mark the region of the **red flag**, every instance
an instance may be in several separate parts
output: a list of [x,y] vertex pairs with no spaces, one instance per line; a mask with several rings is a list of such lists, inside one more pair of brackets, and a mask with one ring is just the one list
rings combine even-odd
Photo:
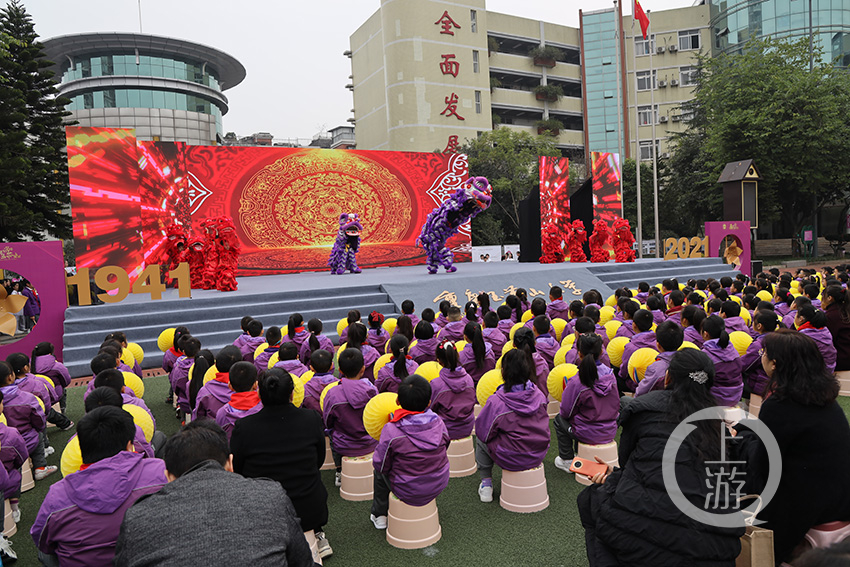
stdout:
[[649,19],[642,7],[639,0],[634,0],[634,7],[633,12],[634,18],[639,21],[642,33],[644,39],[647,39],[647,31],[649,27],[650,23]]

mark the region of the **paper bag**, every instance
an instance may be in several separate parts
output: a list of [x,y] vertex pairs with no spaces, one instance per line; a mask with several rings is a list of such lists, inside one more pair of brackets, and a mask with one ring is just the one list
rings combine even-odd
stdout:
[[741,552],[736,561],[736,567],[775,567],[773,540],[773,531],[753,526],[747,526],[745,535],[741,537],[741,543],[742,547]]

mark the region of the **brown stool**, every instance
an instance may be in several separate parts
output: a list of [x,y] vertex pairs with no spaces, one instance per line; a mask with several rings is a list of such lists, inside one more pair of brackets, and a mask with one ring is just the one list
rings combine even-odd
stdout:
[[[608,464],[612,466],[618,466],[618,452],[616,442],[613,441],[609,443],[600,445],[589,445],[581,443],[578,444],[578,457],[592,461],[596,461],[595,457],[598,456]],[[584,485],[590,485],[591,481],[587,476],[580,474],[574,474],[576,481]]]
[[549,501],[547,486],[543,465],[542,464],[536,468],[517,472],[503,470],[502,475],[500,503],[501,507],[512,512],[527,513],[537,512],[548,507]]
[[31,458],[28,458],[22,466],[22,472],[21,491],[22,493],[31,490],[35,485],[32,468],[33,469]]
[[321,470],[335,470],[335,464],[333,458],[329,437],[326,436],[326,453],[325,460],[320,469]]
[[751,394],[749,405],[749,413],[754,417],[758,417],[763,400],[761,396],[755,394]]
[[10,537],[14,535],[17,531],[17,527],[12,514],[12,511],[9,499],[6,499],[4,505],[4,515],[3,530],[2,534],[6,537]]
[[560,401],[553,399],[550,394],[547,407],[547,414],[550,419],[554,419],[560,412]]
[[841,396],[850,396],[850,371],[839,371],[834,373],[839,382],[840,387],[839,394]]
[[474,418],[477,419],[479,415],[482,410],[483,406],[477,403],[474,406]]
[[372,458],[373,454],[372,453],[361,457],[343,457],[342,462],[340,495],[342,499],[350,501],[360,501],[371,500],[373,497],[373,475],[374,471]]
[[469,476],[475,473],[477,469],[477,465],[475,457],[474,444],[472,435],[464,438],[451,440],[447,453],[450,465],[450,478],[456,478]]
[[389,509],[386,536],[388,543],[394,547],[402,549],[418,549],[430,546],[441,539],[441,529],[436,501],[435,499],[423,506],[412,506],[404,503],[391,493],[389,501]]
[[318,544],[317,539],[315,536],[314,529],[304,533],[305,539],[306,539],[312,555],[313,562],[321,566],[323,563],[318,551]]

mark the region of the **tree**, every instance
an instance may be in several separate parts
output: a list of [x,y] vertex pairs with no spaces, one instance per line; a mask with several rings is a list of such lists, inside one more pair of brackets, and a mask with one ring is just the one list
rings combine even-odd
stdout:
[[533,136],[526,132],[517,132],[504,126],[485,133],[459,147],[457,151],[468,155],[470,175],[487,177],[493,189],[493,201],[489,209],[472,220],[473,241],[478,245],[487,245],[517,242],[519,237],[519,204],[535,188],[539,186],[538,157],[543,156],[561,156],[560,151],[555,147],[554,136]]
[[46,60],[31,18],[18,0],[13,0],[0,13],[0,32],[14,39],[5,46],[6,55],[0,54],[0,175],[3,185],[0,195],[0,240],[11,241],[27,238],[41,240],[47,235],[62,238],[71,237],[71,218],[61,210],[69,205],[69,194],[64,125],[65,118],[71,114],[63,109],[71,101],[57,95],[52,72],[47,69],[53,64]]
[[814,69],[809,71],[808,41],[804,38],[795,42],[767,40],[750,42],[741,53],[699,58],[694,100],[682,109],[692,117],[688,130],[673,137],[673,153],[665,182],[674,200],[663,207],[676,218],[690,217],[696,225],[720,218],[723,191],[716,182],[726,162],[753,158],[763,178],[759,185],[759,217],[762,224],[780,220],[789,232],[797,232],[810,218],[814,210],[837,201],[846,203],[850,182],[850,119],[850,86],[845,69],[821,61],[820,51],[816,51]]

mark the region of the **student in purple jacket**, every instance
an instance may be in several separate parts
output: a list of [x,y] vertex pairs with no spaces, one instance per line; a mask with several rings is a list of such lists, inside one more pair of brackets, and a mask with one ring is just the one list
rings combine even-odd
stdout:
[[41,302],[37,292],[30,282],[25,279],[22,282],[21,295],[25,296],[27,300],[22,311],[25,322],[25,328],[29,331],[34,328],[40,317],[41,307]]
[[265,343],[267,346],[257,354],[256,353],[253,362],[259,374],[269,369],[269,362],[271,358],[275,353],[279,353],[282,343],[283,336],[280,328],[276,326],[272,326],[265,330]]
[[[399,334],[405,337],[411,343],[414,339],[414,326],[411,319],[406,315],[402,315],[396,319],[396,326],[393,332],[393,335]],[[385,352],[389,352],[388,348]]]
[[817,345],[819,350],[822,354],[827,371],[831,374],[835,371],[837,356],[837,352],[833,342],[832,335],[827,327],[827,317],[825,313],[811,305],[807,305],[798,310],[795,320],[795,326],[798,331],[813,339]]
[[229,386],[229,371],[234,364],[242,359],[242,355],[238,348],[230,345],[221,349],[215,357],[215,363],[216,373],[212,380],[203,385],[197,393],[195,407],[193,411],[193,420],[207,419],[214,420],[219,409],[231,399],[232,391]]
[[808,297],[801,295],[795,298],[788,313],[782,317],[782,322],[785,327],[791,329],[795,329],[794,321],[796,317],[798,310],[805,305],[810,305],[811,301]]
[[495,369],[496,359],[491,346],[485,342],[481,328],[477,323],[468,322],[464,328],[463,337],[467,344],[465,348],[459,353],[459,361],[462,366],[472,378],[476,385],[482,376],[489,371]]
[[549,296],[550,302],[547,306],[546,311],[547,316],[551,319],[560,318],[566,321],[569,319],[569,306],[563,299],[563,290],[558,286],[554,286],[550,288]]
[[53,381],[55,392],[59,399],[60,409],[61,413],[65,414],[67,395],[65,389],[70,385],[71,378],[69,371],[62,363],[57,361],[54,355],[55,348],[53,344],[49,342],[41,342],[36,346],[32,352],[31,358],[32,370],[34,374],[38,374],[46,376]]
[[472,379],[459,363],[459,356],[454,344],[450,341],[443,341],[436,349],[437,359],[442,368],[438,376],[431,382],[432,394],[431,409],[442,418],[445,423],[451,439],[461,439],[471,435],[474,424],[474,407],[477,402],[476,398],[475,385]]
[[584,316],[589,318],[593,321],[595,328],[595,332],[603,341],[603,349],[607,348],[609,340],[607,333],[607,331],[604,326],[600,324],[601,313],[599,308],[594,305],[588,305],[584,311]]
[[[229,373],[229,384],[233,392],[229,401],[218,410],[215,420],[225,433],[229,441],[234,425],[239,419],[259,412],[262,408],[257,388],[257,369],[251,362],[239,361],[232,366]],[[277,368],[266,370],[265,374],[282,377],[286,374],[284,370]]]
[[[9,499],[14,519],[16,523],[20,520],[19,500],[21,492],[21,485],[22,475],[21,468],[29,455],[26,443],[16,428],[0,422],[0,459],[7,474],[7,481],[0,486],[5,499]],[[3,413],[3,394],[0,388],[0,413]]]
[[621,388],[625,391],[635,391],[637,385],[635,380],[630,377],[628,371],[628,363],[633,353],[641,348],[650,348],[655,349],[656,341],[655,333],[651,330],[653,323],[653,317],[650,311],[643,309],[639,309],[635,314],[632,322],[635,334],[627,345],[626,343],[623,353],[619,373],[620,380],[619,383]]
[[323,406],[323,417],[325,425],[325,432],[330,438],[333,458],[336,466],[335,485],[341,486],[341,475],[342,457],[359,457],[373,453],[378,442],[366,432],[363,422],[363,411],[369,400],[377,394],[377,390],[371,382],[364,377],[366,369],[362,352],[354,348],[347,348],[339,354],[338,362],[341,379],[338,385],[327,391]]
[[717,401],[718,405],[733,407],[741,400],[743,390],[742,367],[740,356],[730,342],[723,318],[716,315],[711,315],[704,320],[702,326],[702,335],[704,339],[702,350],[713,362],[715,369],[715,377],[711,392]]
[[636,387],[635,398],[652,391],[665,389],[665,378],[670,360],[675,352],[680,348],[683,342],[683,332],[680,326],[672,321],[665,321],[656,328],[656,346],[659,353],[653,363],[646,369],[644,377]]
[[546,409],[548,399],[530,379],[533,374],[532,361],[528,353],[518,348],[507,352],[503,357],[502,372],[504,382],[487,401],[476,421],[476,460],[481,481],[478,491],[481,502],[493,502],[492,468],[495,463],[505,470],[519,472],[540,466],[548,450],[550,441],[549,421]]
[[248,332],[250,336],[245,340],[240,349],[244,361],[253,362],[256,349],[266,341],[263,335],[263,323],[256,319],[252,319],[247,325]]
[[[42,377],[30,373],[30,359],[25,353],[11,353],[6,360],[16,377],[15,383],[19,389],[33,394],[40,398],[43,404],[47,421],[55,425],[62,431],[66,431],[72,428],[74,424],[67,416],[56,411],[52,406],[59,398],[54,388]],[[45,437],[45,447],[49,445]]]
[[[184,326],[179,326],[175,328],[172,345],[163,355],[162,363],[162,367],[166,374],[170,373],[177,358],[184,353],[178,350],[178,342],[181,336],[190,334],[189,329]],[[172,403],[171,396],[170,394],[166,403]]]
[[656,294],[648,297],[646,303],[646,309],[649,310],[653,318],[654,324],[659,324],[664,321],[666,316],[664,310],[666,306],[665,303],[665,298],[660,294]]
[[519,302],[519,305],[523,313],[530,309],[531,305],[528,299],[527,291],[523,288],[519,288],[515,290],[515,294]]
[[762,363],[762,346],[763,340],[766,335],[775,331],[778,326],[778,320],[776,314],[768,310],[763,310],[756,315],[753,322],[753,328],[759,334],[750,344],[745,354],[741,357],[743,381],[744,381],[743,397],[749,399],[752,393],[764,397],[769,378],[765,372]]
[[32,459],[35,479],[41,480],[59,469],[55,466],[47,466],[45,455],[45,447],[42,435],[46,427],[46,421],[44,413],[36,396],[20,389],[15,383],[15,375],[10,366],[4,362],[0,362],[0,389],[4,397],[4,409],[3,413],[9,426],[16,428],[25,441],[29,457]]
[[[110,387],[103,386],[94,389],[86,399],[84,404],[85,412],[88,413],[101,406],[110,406],[122,409],[124,404],[120,394]],[[142,455],[147,458],[155,458],[155,452],[150,442],[148,442],[143,431],[139,425],[135,423],[135,428],[136,432],[133,441],[133,451]],[[164,434],[160,441],[165,442]],[[71,437],[72,440],[76,435]]]
[[484,327],[482,333],[483,340],[490,346],[496,359],[501,357],[503,348],[507,341],[507,336],[498,328],[499,320],[496,312],[490,310],[484,317]]
[[312,352],[316,350],[323,349],[330,352],[334,352],[333,342],[327,337],[322,334],[323,330],[323,326],[322,321],[316,318],[311,318],[307,324],[307,329],[310,334],[308,338],[301,347],[299,353],[299,358],[303,364],[308,365],[310,361]]
[[385,316],[377,311],[372,311],[368,317],[367,343],[374,348],[381,354],[385,353],[386,349],[386,345],[390,337],[389,332],[382,327],[385,320]]
[[476,312],[476,315],[479,323],[482,323],[484,317],[487,313],[494,312],[491,306],[490,297],[487,293],[483,293],[478,294],[477,299],[478,308]]
[[167,484],[164,462],[158,459],[143,459],[141,455],[131,452],[135,428],[132,417],[125,411],[112,407],[100,407],[87,414],[81,419],[77,429],[80,449],[84,464],[80,471],[60,480],[50,487],[30,532],[43,562],[48,565],[59,564],[72,567],[108,566],[112,564],[117,539],[125,511],[142,496],[156,492]]
[[683,292],[679,290],[672,290],[668,296],[667,301],[667,305],[666,320],[672,321],[677,324],[681,325],[681,313],[684,308],[685,296]]
[[530,329],[524,328],[520,328],[515,332],[513,342],[515,348],[525,353],[529,358],[532,369],[532,373],[529,379],[536,384],[544,396],[548,396],[548,389],[547,382],[549,371],[549,367],[542,355],[537,351],[535,338],[533,333]]
[[305,383],[304,388],[305,394],[301,407],[314,410],[321,414],[320,401],[321,394],[326,387],[332,383],[338,380],[333,374],[333,356],[332,352],[324,349],[317,349],[311,355],[310,366],[313,376]]
[[513,312],[508,305],[502,305],[497,308],[496,312],[498,319],[497,328],[505,337],[507,342],[511,330],[515,322],[512,317]]
[[390,490],[401,501],[411,506],[423,506],[436,498],[448,485],[450,469],[447,453],[450,440],[446,427],[438,415],[428,408],[431,400],[432,387],[424,377],[413,375],[405,378],[399,387],[398,402],[401,408],[392,413],[389,421],[383,428],[373,459],[374,472],[372,505],[370,518],[376,529],[386,529]]
[[402,335],[394,335],[389,342],[390,349],[392,354],[390,361],[381,368],[376,377],[375,386],[378,392],[398,392],[398,388],[404,378],[415,373],[419,365],[408,355],[409,343],[406,337]]
[[177,396],[177,416],[181,421],[185,421],[185,415],[191,413],[189,397],[189,372],[193,365],[197,356],[201,350],[201,341],[195,337],[190,337],[181,343],[183,347],[183,355],[177,359],[169,376],[169,380],[173,394]]
[[630,339],[635,333],[633,325],[633,315],[640,309],[640,305],[629,299],[622,305],[620,314],[622,315],[622,323],[617,329],[614,337],[625,337]]
[[295,342],[299,354],[303,344],[309,339],[310,333],[304,326],[303,321],[303,317],[300,313],[297,313],[290,315],[287,325],[287,333],[283,338],[283,342]]
[[[592,320],[588,317],[581,317],[575,321],[574,329],[574,333],[576,337],[576,341],[574,341],[571,349],[567,351],[565,358],[566,363],[578,365],[580,361],[579,358],[577,340],[581,335],[590,334],[598,335],[596,328]],[[598,361],[605,366],[611,367],[611,363],[603,343],[603,349]]]
[[741,305],[731,300],[728,300],[723,302],[719,315],[724,319],[726,331],[729,333],[739,331],[751,334],[751,330],[744,319],[740,315]]
[[702,336],[699,330],[701,328],[702,322],[706,317],[705,311],[697,306],[692,305],[687,307],[682,311],[681,324],[684,330],[684,340],[689,341],[701,349],[703,342]]
[[620,401],[616,380],[611,369],[598,362],[603,347],[601,339],[596,335],[582,335],[577,339],[580,358],[578,376],[567,381],[562,397],[559,415],[555,417],[554,423],[558,444],[558,455],[555,460],[555,467],[568,472],[579,442],[594,445],[610,443],[616,435]]
[[463,330],[467,322],[463,319],[461,309],[458,307],[452,306],[447,310],[446,323],[437,335],[440,340],[450,340],[454,342],[461,340],[463,336]]
[[340,346],[344,344],[348,341],[348,330],[351,325],[355,323],[359,323],[362,318],[361,314],[359,310],[353,309],[348,312],[346,322],[347,320],[347,325],[342,331],[339,336],[339,344]]
[[434,310],[430,308],[425,308],[421,313],[421,321],[425,321],[431,325],[433,329],[435,334],[438,333],[441,327],[436,323],[435,318],[435,314]]
[[789,289],[784,287],[778,287],[773,299],[775,313],[781,318],[788,314],[791,310],[791,306],[795,298],[791,294]]
[[442,300],[438,305],[438,309],[440,313],[436,318],[434,322],[441,330],[448,322],[448,310],[452,307],[451,303],[446,300]]
[[241,352],[243,347],[251,336],[247,328],[248,323],[254,319],[250,316],[244,316],[240,321],[240,327],[242,330],[242,334],[233,342],[233,346],[236,346]]
[[545,316],[547,304],[543,298],[535,298],[532,302],[530,307],[531,317],[524,323],[524,327],[533,330],[533,322],[535,318],[542,315]]
[[274,368],[279,368],[294,376],[300,377],[307,372],[307,367],[298,360],[298,346],[293,342],[283,342],[278,351],[279,360],[274,366]]
[[533,319],[533,330],[535,338],[535,345],[536,349],[544,359],[548,365],[550,372],[554,367],[554,357],[557,352],[561,348],[560,344],[550,331],[551,327],[550,319],[545,315],[539,315]]
[[415,313],[415,305],[413,301],[408,299],[402,301],[401,306],[401,311],[402,315],[407,316],[411,321],[412,327],[415,327],[419,323],[420,319]]
[[155,453],[162,449],[167,439],[164,433],[156,429],[156,421],[152,413],[143,400],[133,395],[127,393],[127,389],[124,383],[124,374],[116,369],[110,369],[100,372],[93,382],[95,383],[95,389],[103,387],[107,387],[113,390],[121,396],[122,401],[122,405],[133,405],[142,409],[150,416],[154,429],[150,442],[151,447]]
[[353,348],[361,351],[364,359],[365,371],[363,377],[374,384],[374,364],[381,355],[376,349],[367,343],[367,329],[363,324],[357,323],[349,326],[349,340],[346,348]]
[[423,319],[419,323],[414,330],[414,335],[417,343],[410,348],[410,356],[420,365],[426,362],[436,360],[435,350],[440,341],[435,335],[434,327],[427,321]]
[[809,284],[804,287],[804,295],[806,296],[811,300],[812,304],[816,309],[820,309],[821,305],[821,300],[819,299],[820,293],[820,287],[816,284]]
[[509,308],[510,314],[510,319],[512,324],[516,324],[517,322],[521,322],[522,316],[524,312],[523,308],[519,300],[516,296],[511,294],[505,297],[505,306]]
[[[112,340],[119,341],[122,351],[128,349],[129,345],[125,332],[121,331],[115,331],[106,335],[104,342]],[[138,360],[134,359],[134,363],[131,371],[140,378],[143,378],[143,373]]]

